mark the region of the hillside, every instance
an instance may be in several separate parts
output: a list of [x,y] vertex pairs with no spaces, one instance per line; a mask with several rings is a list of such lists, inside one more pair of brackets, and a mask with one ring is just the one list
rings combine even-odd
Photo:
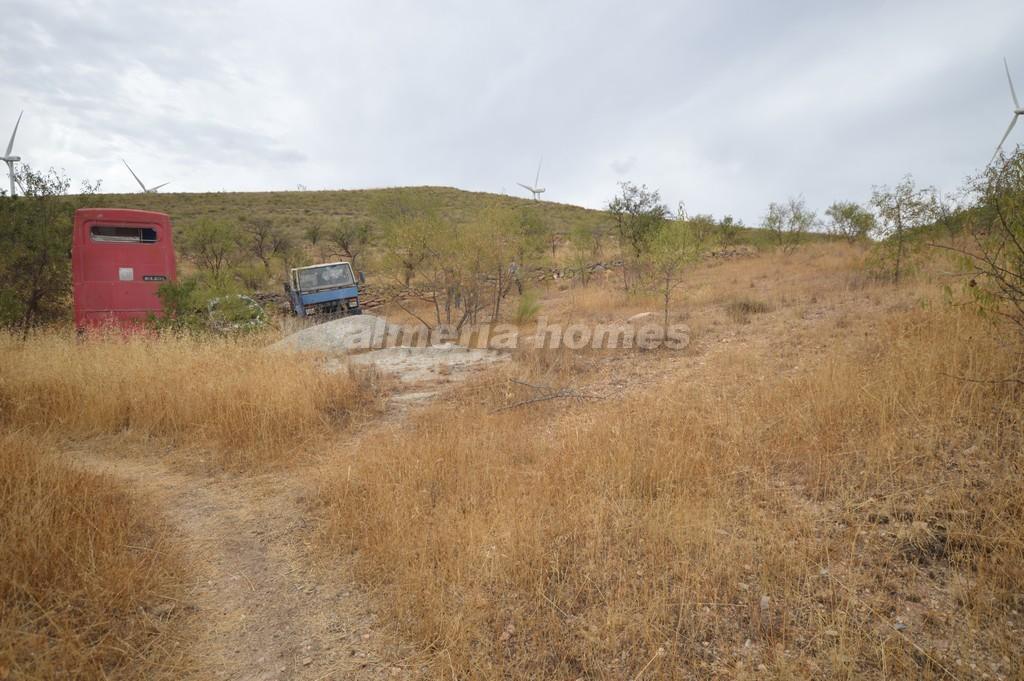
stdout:
[[[386,348],[352,355],[268,351],[287,329],[237,338],[188,335],[80,338],[54,330],[33,337],[0,336],[0,503],[0,561],[0,678],[151,679],[579,679],[1021,678],[1020,613],[1024,536],[1020,520],[1022,427],[1020,372],[1020,345],[981,321],[968,305],[946,306],[949,262],[935,250],[898,287],[864,272],[864,246],[829,243],[695,263],[670,310],[670,322],[689,329],[685,347],[570,346],[568,334],[630,324],[660,307],[656,296],[625,292],[613,271],[588,283],[547,281],[536,287],[536,322],[515,323],[519,306],[506,303],[499,319],[518,328],[523,343],[487,366],[441,360],[434,372],[411,371],[413,357],[436,357],[435,349]],[[535,344],[557,326],[566,330],[565,343]],[[381,309],[391,323],[408,321],[395,310]]]
[[437,206],[446,218],[462,221],[490,206],[520,207],[534,206],[557,231],[567,231],[577,225],[596,225],[608,222],[605,212],[572,205],[543,201],[535,201],[506,195],[467,191],[449,187],[416,187],[323,191],[242,192],[130,194],[102,194],[95,197],[96,204],[167,212],[179,227],[187,228],[202,218],[236,218],[252,216],[267,216],[298,228],[312,220],[339,217],[373,220],[373,206],[377,202],[399,194],[421,201],[426,200]]

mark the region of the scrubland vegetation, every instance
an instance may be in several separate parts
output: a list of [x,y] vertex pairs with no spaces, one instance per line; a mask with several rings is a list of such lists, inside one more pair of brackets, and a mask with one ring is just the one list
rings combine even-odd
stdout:
[[[741,677],[762,668],[781,678],[882,676],[971,677],[970,663],[995,658],[1004,677],[1018,676],[1022,546],[1020,515],[1021,394],[1019,384],[998,380],[1019,373],[1023,356],[990,336],[973,313],[946,308],[925,287],[900,296],[874,286],[844,292],[842,271],[807,291],[776,289],[792,302],[754,322],[746,342],[708,347],[698,368],[666,375],[621,398],[574,408],[553,409],[547,404],[494,414],[504,399],[501,379],[483,382],[415,417],[407,429],[364,442],[359,459],[323,489],[328,511],[324,542],[359,556],[363,576],[379,588],[402,630],[435,652],[436,673],[466,678],[688,678],[713,674]],[[808,301],[807,294],[843,314],[804,331],[791,316]],[[527,362],[529,381],[559,379],[543,362]],[[722,268],[740,276],[757,276],[758,267]],[[777,274],[799,274],[783,264]]]
[[[191,648],[187,608],[163,609],[196,576],[176,535],[144,497],[75,465],[77,453],[103,451],[104,458],[153,457],[195,475],[271,475],[284,486],[315,479],[317,490],[300,523],[318,560],[350,559],[393,632],[420,650],[423,663],[388,669],[387,674],[461,678],[1022,678],[1024,369],[1021,226],[1024,167],[1019,154],[972,183],[971,200],[955,212],[909,180],[876,190],[871,207],[837,201],[828,211],[834,238],[806,235],[822,226],[799,197],[769,207],[764,230],[753,243],[731,219],[671,213],[654,190],[625,184],[604,213],[556,207],[581,219],[558,224],[546,204],[476,204],[453,216],[423,189],[365,199],[373,224],[336,240],[400,291],[383,310],[397,317],[460,327],[491,321],[622,321],[639,312],[690,326],[692,342],[682,351],[516,350],[511,361],[414,408],[389,408],[379,376],[325,372],[319,359],[266,351],[278,331],[217,337],[188,327],[134,336],[73,336],[64,328],[35,326],[60,317],[60,301],[25,314],[22,281],[2,280],[11,333],[0,337],[0,524],[0,676],[147,677],[182,669]],[[237,263],[195,250],[205,217],[197,215],[180,242],[197,282],[271,280],[297,239],[274,226]],[[258,234],[244,218],[209,231],[206,243],[240,253]],[[306,231],[300,256],[314,258],[321,237]],[[26,213],[6,214],[0,227],[19,224]],[[39,285],[57,285],[67,273],[51,272]],[[311,192],[310,216],[328,211]],[[237,212],[233,203],[213,211],[219,219]],[[297,195],[269,196],[296,208]],[[532,389],[560,398],[532,401]],[[179,201],[148,194],[137,201]]]

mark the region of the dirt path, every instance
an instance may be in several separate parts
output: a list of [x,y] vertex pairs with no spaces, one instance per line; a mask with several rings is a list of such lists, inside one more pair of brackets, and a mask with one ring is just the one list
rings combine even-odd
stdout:
[[170,469],[159,461],[108,457],[88,451],[71,452],[74,463],[94,472],[113,475],[161,509],[188,546],[197,579],[183,608],[192,609],[199,642],[192,652],[197,667],[190,678],[259,681],[407,678],[411,675],[402,650],[388,644],[375,626],[375,617],[368,597],[355,589],[346,564],[319,567],[307,544],[309,508],[303,498],[313,490],[294,476],[286,474],[252,478],[183,474]]

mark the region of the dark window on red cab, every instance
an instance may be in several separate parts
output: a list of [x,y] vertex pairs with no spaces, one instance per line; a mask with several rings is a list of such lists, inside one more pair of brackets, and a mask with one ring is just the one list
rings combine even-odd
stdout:
[[157,239],[157,230],[152,227],[139,227],[92,225],[90,231],[90,240],[95,242],[110,243],[155,243]]

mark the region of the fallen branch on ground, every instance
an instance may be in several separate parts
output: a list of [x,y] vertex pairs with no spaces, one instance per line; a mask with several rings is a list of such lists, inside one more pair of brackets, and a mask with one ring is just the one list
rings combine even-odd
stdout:
[[558,399],[574,399],[578,401],[596,401],[604,398],[599,395],[584,393],[570,387],[558,388],[551,386],[532,384],[527,382],[510,378],[510,382],[530,388],[535,391],[535,396],[495,409],[490,413],[496,413],[531,404]]

